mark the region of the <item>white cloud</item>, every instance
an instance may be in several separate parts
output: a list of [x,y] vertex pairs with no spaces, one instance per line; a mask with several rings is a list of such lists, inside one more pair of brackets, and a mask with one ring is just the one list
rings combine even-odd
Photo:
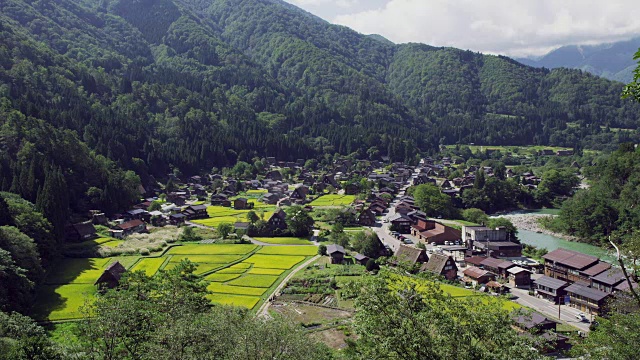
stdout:
[[[385,4],[354,13],[337,15],[331,21],[366,34],[375,33],[380,34],[395,42],[420,42],[436,46],[450,46],[489,53],[497,53],[515,56],[538,55],[560,46],[570,44],[591,44],[618,41],[640,35],[640,7],[635,0],[427,0],[388,0]],[[338,0],[290,0],[294,3],[330,3],[335,5]]]
[[325,6],[334,5],[340,8],[351,8],[358,5],[363,1],[359,0],[289,0],[287,1],[293,4],[304,8],[308,7]]

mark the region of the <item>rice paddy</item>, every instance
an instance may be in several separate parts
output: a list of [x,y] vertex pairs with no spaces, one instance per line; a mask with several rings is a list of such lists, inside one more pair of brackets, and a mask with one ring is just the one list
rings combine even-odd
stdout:
[[330,194],[321,196],[313,201],[309,205],[316,207],[329,207],[344,206],[352,204],[356,199],[354,195],[347,195]]
[[121,256],[110,258],[67,258],[60,262],[53,270],[43,285],[38,290],[37,306],[33,310],[38,320],[62,321],[82,318],[81,306],[97,295],[95,283],[109,264],[118,261],[130,271],[144,271],[146,275],[152,276],[161,270],[168,270],[178,265],[180,261],[187,259],[196,264],[196,274],[204,276],[205,280],[210,281],[208,289],[212,294],[206,296],[214,303],[239,306],[251,309],[270,295],[269,289],[273,288],[285,277],[289,270],[318,252],[316,246],[262,246],[243,244],[186,244],[169,249],[162,257]]
[[263,243],[271,244],[294,245],[312,245],[312,242],[307,239],[303,238],[289,237],[275,237],[269,238],[261,237],[257,237],[254,239]]

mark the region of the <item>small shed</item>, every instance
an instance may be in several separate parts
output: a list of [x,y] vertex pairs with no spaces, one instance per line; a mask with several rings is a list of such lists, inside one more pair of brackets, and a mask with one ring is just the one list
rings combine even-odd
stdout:
[[330,256],[332,265],[333,264],[340,264],[344,261],[344,257],[346,253],[345,249],[341,246],[336,244],[332,244],[327,246],[327,254]]
[[361,265],[366,266],[366,265],[370,258],[362,254],[358,253],[356,254],[355,254],[354,258],[357,263]]
[[100,277],[96,281],[94,284],[101,290],[114,288],[118,286],[122,275],[126,272],[126,268],[117,261],[108,266]]

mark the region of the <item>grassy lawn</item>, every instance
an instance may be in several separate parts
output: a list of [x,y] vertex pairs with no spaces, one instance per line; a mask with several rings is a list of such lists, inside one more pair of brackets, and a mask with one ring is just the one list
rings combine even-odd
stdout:
[[332,206],[344,206],[352,204],[356,199],[355,195],[347,195],[327,194],[329,195],[324,195],[311,202],[310,205],[315,207]]
[[144,271],[147,276],[152,276],[156,274],[156,273],[167,259],[166,257],[161,257],[157,258],[144,258],[137,262],[131,270],[132,271]]
[[245,263],[249,263],[255,265],[253,266],[258,268],[277,269],[282,269],[286,270],[291,268],[305,259],[305,256],[286,256],[278,255],[280,256],[270,255],[256,254],[245,260]]
[[172,248],[166,253],[172,255],[245,255],[250,253],[256,249],[257,245],[243,244],[187,244],[185,245]]
[[261,299],[260,297],[252,296],[235,295],[225,294],[217,294],[217,293],[206,296],[213,302],[223,305],[227,305],[244,307],[252,310]]
[[259,238],[254,238],[259,241],[270,244],[296,245],[312,245],[312,242],[304,238],[287,237],[269,238],[265,238],[261,237]]
[[248,274],[236,279],[229,282],[227,284],[235,286],[241,286],[261,288],[269,288],[278,280],[279,276],[277,275],[260,275]]
[[265,246],[257,252],[257,254],[274,255],[292,255],[313,256],[317,254],[318,247],[314,246]]
[[69,284],[61,286],[51,285],[46,285],[39,287],[33,312],[35,319],[40,320],[47,320],[51,321],[79,319],[83,317],[80,308],[84,305],[86,301],[92,299],[96,292],[96,287],[92,284]]

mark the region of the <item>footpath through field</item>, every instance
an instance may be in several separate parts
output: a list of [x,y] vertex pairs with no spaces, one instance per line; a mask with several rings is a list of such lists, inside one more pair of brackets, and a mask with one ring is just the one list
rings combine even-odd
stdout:
[[[320,258],[320,255],[316,255],[293,270],[283,280],[274,291],[270,294],[269,298],[274,295],[279,293],[286,285],[288,282],[296,273],[305,268]],[[270,302],[268,298],[261,306],[256,313],[256,316],[260,317],[264,317],[268,316],[268,309],[271,304],[271,300]]]

